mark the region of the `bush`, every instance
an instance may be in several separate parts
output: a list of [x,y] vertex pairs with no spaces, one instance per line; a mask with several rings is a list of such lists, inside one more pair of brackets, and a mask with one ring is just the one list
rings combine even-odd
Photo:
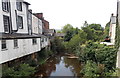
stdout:
[[28,65],[30,64],[21,64],[17,67],[7,68],[3,68],[3,77],[5,77],[9,76],[13,78],[21,77],[20,78],[27,76],[25,77],[30,77],[30,75],[34,74],[35,70],[35,68],[30,66]]
[[83,77],[89,76],[87,77],[91,78],[98,78],[100,75],[100,70],[96,63],[92,61],[88,60],[85,65],[81,71],[81,72],[84,76]]

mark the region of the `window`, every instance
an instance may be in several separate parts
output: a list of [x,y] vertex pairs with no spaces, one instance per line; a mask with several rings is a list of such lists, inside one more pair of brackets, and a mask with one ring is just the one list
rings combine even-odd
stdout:
[[32,39],[33,46],[35,44],[37,44],[37,39],[36,38]]
[[44,38],[41,38],[41,42],[44,42]]
[[9,31],[9,25],[10,27],[9,18],[8,16],[3,16],[4,27],[4,31],[8,33]]
[[22,11],[22,2],[17,1],[16,3],[17,9],[18,11]]
[[16,39],[14,39],[14,48],[17,48],[18,46],[18,40]]
[[8,0],[2,0],[2,7],[3,11],[8,12],[9,12],[9,5]]
[[47,41],[47,38],[44,39]]
[[6,49],[7,48],[6,45],[6,40],[2,40],[1,45],[2,43],[2,49]]
[[23,29],[23,18],[20,16],[18,16],[17,20],[17,24],[18,28]]

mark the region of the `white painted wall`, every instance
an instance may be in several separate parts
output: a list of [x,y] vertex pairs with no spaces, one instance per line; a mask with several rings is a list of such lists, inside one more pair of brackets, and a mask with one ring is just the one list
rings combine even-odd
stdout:
[[41,48],[43,48],[49,45],[49,41],[48,37],[46,42],[46,38],[41,38],[41,41],[43,39],[45,41],[41,42]]
[[[22,13],[21,11],[17,11],[17,15],[24,17],[23,18],[23,29],[19,29],[17,33],[28,33],[28,29],[27,18],[27,11],[28,9],[26,4],[24,3],[22,3]],[[15,11],[14,8],[13,10]],[[13,20],[14,20],[14,19],[13,18]]]
[[116,66],[118,68],[120,68],[120,48],[119,48],[117,53],[117,57]]
[[116,31],[116,16],[111,16],[110,21],[111,19],[110,24],[109,34],[111,41],[111,42],[114,46],[115,43],[115,39]]
[[1,32],[5,31],[3,29],[3,23],[2,19],[3,21],[2,16],[2,0],[0,0],[0,25],[1,23],[0,28],[0,32]]
[[38,30],[39,34],[42,34],[43,31],[42,22],[39,18],[38,21]]
[[[49,44],[49,40],[47,38],[47,42],[44,37],[44,42],[41,43],[41,39],[39,38],[37,38],[37,45],[33,45],[32,43],[32,39],[18,39],[18,48],[14,48],[14,45],[13,40],[8,40],[6,41],[7,49],[8,50],[1,50],[1,39],[0,42],[0,64],[14,59],[27,55],[32,54],[32,53],[40,51],[42,47],[43,49],[45,47]],[[22,3],[22,11],[23,12],[17,11],[17,15],[19,15],[23,17],[23,29],[18,29],[17,33],[28,33],[27,18],[27,14],[28,6],[26,4]],[[40,20],[38,20],[38,18],[34,16],[31,17],[33,18],[32,21],[33,19],[32,24],[32,32],[35,34],[42,34],[43,29],[42,28],[42,21]],[[11,2],[11,8],[12,22],[12,26],[13,30],[17,30],[16,16],[15,11],[16,10],[17,10],[16,5],[16,0],[10,0]],[[2,10],[2,4],[1,0],[0,1],[0,25],[1,23],[0,28],[0,32],[4,32],[3,18],[3,14],[4,15],[10,16],[10,13],[4,12]],[[42,43],[42,46],[41,45]]]
[[[0,59],[0,64],[14,59],[27,55],[31,54],[35,52],[37,52],[41,50],[41,44],[40,46],[41,42],[40,44],[40,38],[37,38],[37,44],[35,45],[32,44],[32,39],[18,39],[18,48],[14,48],[14,45],[13,40],[8,40],[6,41],[7,45],[7,50],[1,50],[1,48],[0,49],[0,56],[2,56],[2,59]],[[1,40],[0,39],[0,44],[1,44]],[[1,45],[0,46],[1,47]]]
[[[16,33],[28,33],[27,19],[27,14],[28,6],[24,3],[22,3],[22,11],[18,11],[16,5],[16,0],[10,0],[11,9],[11,14],[12,18],[11,16],[12,24],[12,26],[13,30],[17,30],[16,16],[15,9],[17,11],[17,15],[24,17],[23,18],[23,29],[18,29],[18,32]],[[3,19],[3,15],[10,16],[10,13],[8,12],[6,12],[2,11],[2,0],[0,0],[0,24],[1,24],[0,28],[0,32],[4,32]]]
[[2,0],[0,0],[0,32],[4,32],[4,28],[3,19],[3,15],[10,16],[10,13],[8,12],[4,12],[2,9]]
[[36,16],[32,15],[32,33],[34,34],[38,34],[39,33],[38,30],[38,18]]

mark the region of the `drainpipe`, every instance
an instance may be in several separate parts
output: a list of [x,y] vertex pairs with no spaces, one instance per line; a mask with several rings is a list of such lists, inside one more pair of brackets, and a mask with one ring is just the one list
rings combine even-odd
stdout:
[[11,5],[9,0],[8,4],[9,2],[9,6],[10,16],[9,20],[10,18],[10,26],[9,29],[10,27],[9,32],[11,35],[13,33],[12,28],[12,22],[11,11]]
[[15,10],[16,21],[16,25],[17,29],[15,30],[13,30],[13,32],[17,32],[18,30],[17,21],[18,17],[17,16],[17,10]]
[[[18,31],[18,26],[17,29],[17,30],[13,30],[12,25],[12,20],[11,9],[11,5],[9,1],[10,9],[10,19],[11,19],[10,23],[11,21],[10,26],[10,32],[11,34],[17,32]],[[16,20],[17,21],[17,10],[15,10]],[[17,23],[16,24],[17,27]]]

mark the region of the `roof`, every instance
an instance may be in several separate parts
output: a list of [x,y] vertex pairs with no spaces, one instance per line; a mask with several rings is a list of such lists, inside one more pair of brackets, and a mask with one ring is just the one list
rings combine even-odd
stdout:
[[21,34],[17,33],[11,34],[2,33],[4,34],[0,34],[0,39],[7,39],[5,40],[12,39],[23,39],[36,38],[44,38],[42,37],[47,38],[46,36],[40,34],[36,35],[38,34],[27,35],[29,34]]
[[45,33],[56,33],[55,29],[45,29]]
[[63,33],[56,33],[55,36],[58,36],[61,37],[66,35]]
[[23,4],[24,3],[28,5],[32,5],[31,4],[23,0]]

